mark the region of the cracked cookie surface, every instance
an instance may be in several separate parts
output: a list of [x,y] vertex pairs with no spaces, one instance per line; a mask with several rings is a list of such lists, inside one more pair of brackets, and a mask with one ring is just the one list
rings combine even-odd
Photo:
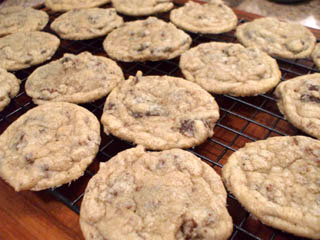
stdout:
[[0,137],[0,176],[17,191],[24,190],[32,190],[37,191],[62,185],[78,178],[83,175],[84,171],[94,158],[98,150],[100,142],[100,125],[96,117],[86,109],[70,103],[48,103],[29,110],[9,126]]
[[221,2],[214,2],[206,4],[202,4],[192,1],[188,1],[184,6],[177,9],[172,10],[170,14],[170,20],[176,25],[180,28],[189,31],[197,33],[201,33],[216,34],[227,32],[233,30],[237,25],[237,17],[232,10],[227,6]]
[[150,15],[163,12],[166,12],[170,10],[174,7],[174,4],[169,0],[111,0],[113,5],[117,11],[123,14],[133,16],[143,16]]
[[146,19],[128,22],[111,32],[106,38],[103,43],[103,47],[109,56],[114,59],[127,62],[138,61],[156,61],[175,58],[189,48],[192,40],[189,35],[178,29],[171,23],[167,23],[154,17],[150,17]]
[[49,63],[36,69],[28,78],[25,86],[27,95],[33,98],[33,101],[37,104],[41,104],[52,101],[79,103],[91,102],[96,100],[105,96],[124,79],[121,68],[112,60],[105,57],[95,56],[88,52],[84,52],[77,55],[70,54],[66,54],[58,60]]
[[273,56],[291,59],[296,59],[309,57],[313,49],[316,42],[316,39],[312,32],[301,24],[281,22],[275,18],[267,17],[257,19],[251,22],[244,23],[237,27],[236,34],[237,39],[243,44],[248,47],[256,47],[260,48]]
[[232,220],[226,209],[226,192],[220,177],[211,167],[187,151],[175,149],[158,152],[146,152],[141,145],[137,147],[121,152],[106,163],[101,163],[98,173],[91,178],[86,189],[80,212],[80,225],[86,240],[110,239],[115,240],[125,239],[136,240],[146,239],[161,240],[205,239],[226,240],[232,232]]
[[108,134],[110,133],[123,139],[139,144],[143,145],[149,149],[168,149],[177,147],[182,148],[187,148],[200,144],[213,135],[213,128],[219,117],[219,109],[217,104],[212,96],[198,85],[180,78],[165,76],[141,76],[139,72],[136,77],[131,77],[113,90],[107,98],[101,120],[104,126],[104,131]]
[[223,179],[227,187],[235,196],[244,207],[261,221],[266,224],[279,229],[289,232],[298,236],[316,239],[320,239],[320,146],[320,142],[311,138],[302,136],[298,136],[288,137],[274,137],[248,144],[231,155],[222,171]]
[[0,8],[0,37],[5,35],[17,32],[25,32],[42,30],[48,22],[49,18],[48,14],[44,11],[34,9],[30,7],[24,7],[16,6],[12,7]]
[[257,48],[246,48],[239,44],[213,42],[200,44],[196,47],[190,49],[181,55],[179,65],[183,73],[187,80],[194,82],[210,92],[218,94],[228,94],[236,96],[251,96],[266,92],[275,87],[280,80],[281,74],[276,61],[265,53]]
[[293,78],[279,84],[275,91],[275,95],[276,95],[278,99],[277,104],[280,110],[288,120],[291,123],[296,127],[300,129],[310,135],[315,137],[320,138],[320,73],[316,73]]
[[14,74],[9,73],[5,70],[0,68],[0,111],[1,111],[10,103],[11,99],[12,98],[16,96],[18,94],[20,86],[20,80],[17,79]]
[[319,69],[320,69],[320,43],[318,43],[315,47],[314,52],[313,50],[312,57],[314,62]]
[[96,7],[110,2],[110,0],[45,0],[45,5],[53,11],[66,11],[74,9],[89,8]]
[[106,35],[114,29],[122,25],[123,21],[122,17],[118,16],[114,8],[103,9],[101,8],[91,8],[89,9],[77,9],[71,10],[63,14],[54,20],[50,27],[63,39],[78,40],[83,40],[90,39]]
[[51,58],[54,54],[60,44],[60,41],[55,35],[44,32],[34,31],[36,32],[20,32],[16,33],[0,38],[0,67],[10,71],[24,69],[30,67],[30,66],[39,64]]

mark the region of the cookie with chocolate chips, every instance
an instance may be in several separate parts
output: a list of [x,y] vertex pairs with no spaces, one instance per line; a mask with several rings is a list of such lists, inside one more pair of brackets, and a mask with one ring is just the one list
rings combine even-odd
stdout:
[[41,30],[45,27],[48,22],[49,18],[48,14],[45,11],[33,9],[34,8],[28,7],[14,6],[12,7],[0,8],[0,36],[2,36],[13,33],[17,32],[21,32],[37,31]]
[[142,76],[139,72],[136,77],[131,77],[113,90],[107,98],[101,120],[104,126],[104,130],[107,134],[111,133],[117,137],[143,145],[149,149],[158,150],[176,148],[187,148],[200,144],[213,135],[213,128],[219,117],[219,111],[218,106],[213,97],[198,85],[180,78],[165,76]]
[[176,28],[173,24],[164,22],[165,21],[152,17],[146,18],[148,19],[128,22],[113,31],[108,35],[103,43],[103,46],[108,55],[112,58],[121,61],[129,62],[138,61],[156,61],[175,58],[188,49],[189,49],[191,42],[191,37],[182,31]]
[[53,11],[66,11],[74,9],[91,8],[103,5],[110,2],[110,0],[45,0],[45,3],[46,7],[47,7]]
[[227,32],[233,30],[237,25],[237,17],[231,8],[230,8],[223,3],[218,1],[211,2],[206,4],[202,4],[192,1],[188,1],[184,6],[177,9],[172,10],[170,14],[170,20],[177,26],[185,30],[197,33],[213,34],[217,34]]
[[49,63],[36,69],[28,78],[25,85],[26,92],[28,96],[32,97],[34,103],[41,104],[51,101],[81,103],[91,102],[96,100],[105,96],[124,79],[122,70],[114,61],[105,57],[95,56],[88,52],[83,52],[77,55],[66,54],[61,58],[55,61]]
[[281,22],[275,18],[268,17],[257,19],[251,22],[244,23],[237,27],[236,34],[237,39],[243,44],[248,47],[256,47],[260,48],[273,56],[291,59],[297,59],[309,57],[313,50],[316,40],[316,39],[312,32],[301,24]]
[[320,138],[320,73],[315,73],[294,78],[281,83],[280,83],[276,89],[275,94],[278,98],[277,104],[280,110],[288,120],[291,123],[296,127],[300,129],[308,134],[317,138]]
[[265,53],[257,48],[246,48],[239,44],[216,42],[204,43],[190,49],[181,55],[180,60],[180,67],[186,79],[194,82],[210,92],[218,94],[228,94],[236,96],[251,96],[267,92],[277,85],[281,77],[281,73],[276,61]]
[[226,186],[245,208],[261,221],[266,224],[301,237],[316,239],[320,238],[320,142],[311,138],[302,136],[274,137],[248,144],[231,155],[228,160],[222,171],[222,175]]
[[30,110],[15,121],[4,131],[0,137],[0,176],[17,191],[26,190],[32,190],[36,191],[59,186],[63,184],[68,183],[82,176],[87,166],[91,163],[99,149],[100,139],[100,125],[96,117],[86,109],[70,103],[47,103]]
[[113,5],[118,12],[126,15],[133,16],[145,16],[154,14],[159,13],[166,12],[170,10],[174,7],[174,5],[171,0],[111,0]]
[[0,68],[0,111],[1,111],[10,103],[11,99],[12,98],[16,96],[18,94],[20,86],[20,80],[17,79],[14,74],[9,73],[5,70]]
[[10,71],[24,69],[29,67],[35,65],[39,64],[49,59],[53,56],[60,44],[60,40],[54,35],[49,33],[36,31],[34,32],[20,32],[16,33],[0,38],[0,67]]
[[71,10],[63,14],[54,20],[50,27],[63,39],[78,40],[83,40],[90,39],[106,35],[114,29],[122,25],[123,21],[122,17],[118,16],[114,8],[103,9],[101,8],[91,8],[89,9],[77,9]]
[[226,208],[226,199],[227,195],[220,177],[213,169],[189,152],[179,149],[175,149],[158,152],[147,152],[139,145],[138,147],[121,152],[105,163],[101,163],[98,173],[90,179],[81,205],[80,216],[80,225],[86,240],[107,239],[119,240],[128,239],[177,240],[193,239],[212,240],[226,240],[231,235],[233,227],[231,218]]
[[320,43],[318,43],[315,47],[314,52],[313,50],[312,57],[314,62],[319,69],[320,69]]

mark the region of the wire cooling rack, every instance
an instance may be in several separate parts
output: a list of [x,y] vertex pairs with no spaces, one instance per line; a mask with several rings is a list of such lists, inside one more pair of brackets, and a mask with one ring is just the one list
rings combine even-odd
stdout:
[[[273,94],[269,92],[258,96],[240,98],[227,95],[216,95],[215,97],[220,107],[220,118],[214,129],[215,135],[199,146],[187,150],[193,153],[211,166],[220,174],[222,167],[232,153],[249,142],[267,138],[272,136],[291,135],[305,135],[285,120],[276,105],[276,100]],[[121,151],[134,146],[113,136],[106,136],[101,129],[102,140],[98,154],[94,161],[85,172],[84,176],[68,185],[47,191],[74,211],[78,213],[87,183],[92,176],[98,171],[99,163],[107,161]],[[230,239],[292,240],[301,239],[266,226],[262,224],[246,211],[232,195],[228,193],[228,209],[234,223],[234,230]],[[25,92],[24,84],[28,76],[36,67],[14,72],[16,76],[22,80],[21,88],[19,93],[5,110],[0,113],[0,134],[15,120],[24,113],[35,106]],[[136,63],[130,63],[118,62],[124,72],[126,78],[130,75],[135,75],[139,69],[146,75],[167,75],[183,77],[178,66],[179,58],[167,61]],[[102,47],[103,37],[91,40],[81,41],[73,41],[61,40],[61,44],[52,60],[62,57],[64,53],[70,53],[77,54],[83,51],[89,51],[94,54],[106,56]],[[306,74],[318,72],[316,67],[310,59],[294,60],[277,59],[282,73],[282,80],[288,79]],[[193,40],[192,47],[202,43],[212,41],[237,42],[233,32],[217,35],[202,35],[189,33]],[[96,115],[99,120],[101,118],[105,97],[95,102],[81,105]],[[51,12],[43,7],[39,8],[48,12],[50,16],[49,24],[44,30],[53,33],[48,26],[60,14]],[[168,13],[157,16],[168,21]],[[123,16],[126,21],[135,20],[136,18],[127,17]],[[238,23],[244,23],[246,19],[240,19]]]

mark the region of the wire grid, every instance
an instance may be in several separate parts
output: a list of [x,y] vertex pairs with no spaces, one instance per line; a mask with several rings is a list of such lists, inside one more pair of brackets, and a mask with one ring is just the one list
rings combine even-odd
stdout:
[[[220,118],[216,124],[214,136],[199,146],[188,150],[209,164],[220,174],[222,167],[233,152],[242,147],[248,142],[264,139],[272,136],[291,135],[305,135],[285,120],[276,105],[276,100],[273,94],[269,92],[255,97],[240,98],[227,95],[214,95],[220,107]],[[87,183],[92,176],[98,171],[99,163],[107,161],[121,151],[132,147],[135,145],[112,136],[105,135],[101,129],[102,140],[98,154],[94,161],[85,172],[84,176],[68,185],[55,189],[46,190],[78,214]],[[228,193],[228,209],[234,223],[234,230],[230,239],[268,239],[272,240],[301,239],[266,226],[262,224],[246,211],[235,198],[232,194]],[[24,86],[27,78],[36,67],[23,70],[16,71],[15,75],[22,80],[21,88],[19,93],[5,110],[0,113],[0,134],[15,120],[24,113],[35,106],[25,92]],[[146,75],[167,75],[183,77],[178,65],[179,58],[171,60],[140,63],[131,63],[117,62],[123,70],[126,77],[133,75],[140,69]],[[103,37],[91,40],[81,41],[73,41],[61,40],[61,45],[51,60],[59,59],[65,53],[72,53],[77,54],[83,51],[89,51],[94,54],[107,56],[102,47]],[[310,59],[296,60],[277,59],[282,73],[282,81],[297,76],[318,72],[316,67]],[[237,42],[233,32],[217,35],[205,35],[189,33],[193,40],[192,46],[211,41]],[[81,105],[96,115],[100,119],[103,109],[105,98],[95,102]],[[50,14],[50,21],[44,31],[53,33],[48,26],[60,14],[51,12],[43,7],[39,7]],[[157,16],[168,21],[168,13]],[[135,20],[136,18],[127,17],[123,16],[126,21]],[[240,19],[238,23],[244,23],[246,19]]]

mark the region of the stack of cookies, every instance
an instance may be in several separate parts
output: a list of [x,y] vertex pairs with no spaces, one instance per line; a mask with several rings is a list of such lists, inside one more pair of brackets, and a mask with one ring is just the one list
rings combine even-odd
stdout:
[[[108,56],[98,56],[86,51],[76,55],[67,53],[59,59],[48,62],[59,47],[60,39],[55,35],[41,31],[48,24],[48,16],[45,11],[28,8],[11,7],[0,9],[0,105],[0,112],[8,105],[11,99],[18,94],[20,81],[10,72],[45,63],[36,68],[25,83],[25,91],[38,106],[30,110],[9,126],[0,137],[0,176],[17,191],[24,190],[37,191],[62,185],[81,177],[98,152],[101,139],[100,124],[95,115],[77,104],[92,102],[107,96],[101,119],[105,134],[110,134],[138,145],[134,148],[121,152],[106,163],[100,163],[100,171],[89,181],[82,204],[80,215],[80,225],[86,239],[208,239],[224,240],[229,238],[233,230],[232,220],[226,208],[227,193],[220,177],[215,170],[184,149],[196,146],[213,136],[215,123],[219,120],[219,107],[212,94],[226,94],[243,97],[266,93],[276,87],[275,95],[279,98],[278,105],[280,110],[294,126],[319,139],[320,74],[312,74],[280,83],[281,73],[275,57],[294,59],[313,57],[315,64],[320,65],[320,47],[312,33],[301,25],[281,22],[274,18],[262,18],[237,26],[238,22],[236,14],[220,0],[214,0],[204,4],[190,1],[176,9],[171,0],[111,0],[112,7],[98,8],[110,0],[46,0],[46,7],[55,12],[64,12],[51,23],[50,28],[62,39],[76,41],[105,37],[102,46]],[[250,144],[231,155],[221,174],[226,186],[248,211],[264,223],[296,235],[315,239],[320,238],[320,142],[308,137],[297,136],[293,137],[276,137]],[[140,71],[126,80],[119,62],[163,61],[178,58],[183,77],[145,75]],[[192,39],[189,34],[221,34],[235,29],[239,43],[210,42],[191,47]],[[170,11],[170,23],[151,15]],[[124,22],[122,15],[136,16],[138,20]]]

